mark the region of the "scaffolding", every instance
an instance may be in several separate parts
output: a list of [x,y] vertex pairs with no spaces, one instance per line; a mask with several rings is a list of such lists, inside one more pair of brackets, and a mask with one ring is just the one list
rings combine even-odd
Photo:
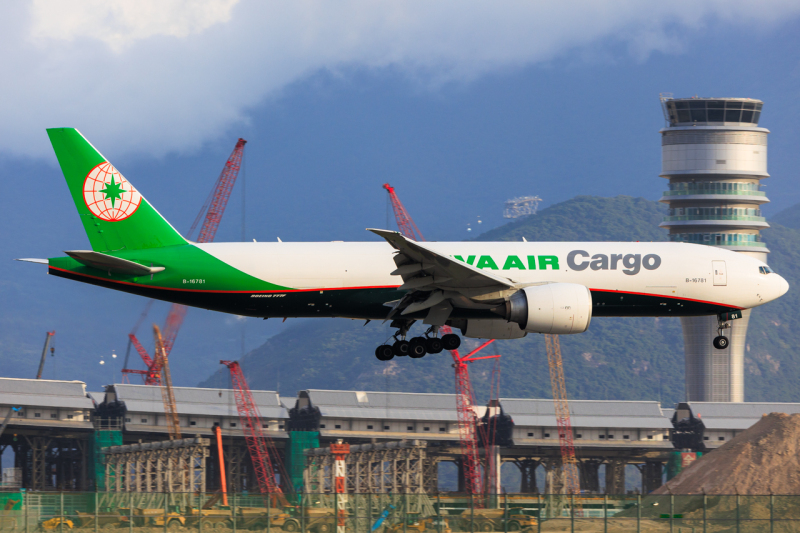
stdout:
[[105,457],[105,488],[106,492],[165,493],[204,493],[206,489],[206,459],[209,455],[210,439],[196,437],[193,438],[108,447],[101,450]]
[[[369,494],[389,493],[396,494],[420,494],[436,492],[438,484],[436,459],[428,456],[426,450],[427,442],[419,440],[409,440],[372,444],[352,445],[346,460],[346,493]],[[314,448],[305,451],[306,464],[304,474],[305,492],[321,494],[335,492],[333,461],[334,457],[329,448]]]

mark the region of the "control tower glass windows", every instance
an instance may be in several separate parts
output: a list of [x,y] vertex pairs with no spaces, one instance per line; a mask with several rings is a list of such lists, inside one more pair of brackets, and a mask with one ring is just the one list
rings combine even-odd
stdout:
[[668,100],[666,104],[670,125],[706,123],[721,123],[725,122],[758,124],[763,104],[761,102],[733,100],[699,99],[689,99],[685,100]]
[[723,101],[713,100],[715,101],[707,101],[707,118],[708,122],[724,122],[724,111],[725,105]]
[[759,195],[760,183],[724,182],[714,182],[671,182],[668,187],[671,192],[687,194],[730,194]]
[[715,207],[687,207],[685,208],[672,208],[668,211],[670,216],[761,216],[760,209],[756,208],[737,208]]
[[760,234],[726,233],[678,233],[676,234],[670,234],[669,237],[672,242],[682,242],[698,244],[725,246],[739,246],[766,247],[765,243],[761,242]]

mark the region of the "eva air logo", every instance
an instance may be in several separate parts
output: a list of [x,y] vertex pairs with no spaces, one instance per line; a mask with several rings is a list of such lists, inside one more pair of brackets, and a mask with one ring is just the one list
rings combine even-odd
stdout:
[[123,220],[132,215],[138,208],[143,197],[136,190],[109,162],[104,162],[93,168],[86,176],[83,187],[84,200],[91,213],[103,220],[111,222]]

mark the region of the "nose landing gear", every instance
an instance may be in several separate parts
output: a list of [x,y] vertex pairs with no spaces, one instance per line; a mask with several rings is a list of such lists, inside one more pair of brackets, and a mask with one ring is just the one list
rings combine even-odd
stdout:
[[732,328],[730,323],[720,319],[718,319],[718,336],[714,338],[712,343],[715,348],[721,350],[728,348],[729,344],[729,338],[723,335],[723,330]]

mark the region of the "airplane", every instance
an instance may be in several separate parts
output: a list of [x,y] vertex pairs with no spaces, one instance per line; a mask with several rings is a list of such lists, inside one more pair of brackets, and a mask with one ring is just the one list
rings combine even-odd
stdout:
[[[65,251],[66,257],[21,260],[47,264],[51,275],[165,301],[250,317],[342,317],[351,319],[392,321],[394,343],[378,346],[374,352],[379,361],[409,354],[413,358],[458,348],[462,339],[452,332],[439,337],[439,328],[447,325],[469,338],[517,339],[529,334],[577,334],[587,330],[593,317],[626,316],[686,316],[717,315],[719,328],[712,344],[722,350],[730,344],[723,332],[743,311],[777,299],[788,291],[790,284],[762,261],[718,247],[672,242],[415,242],[392,230],[368,229],[383,241],[298,243],[276,242],[193,243],[179,234],[119,171],[74,128],[54,128],[47,131],[92,249]],[[411,326],[419,320],[428,327],[423,336],[405,339]]]

